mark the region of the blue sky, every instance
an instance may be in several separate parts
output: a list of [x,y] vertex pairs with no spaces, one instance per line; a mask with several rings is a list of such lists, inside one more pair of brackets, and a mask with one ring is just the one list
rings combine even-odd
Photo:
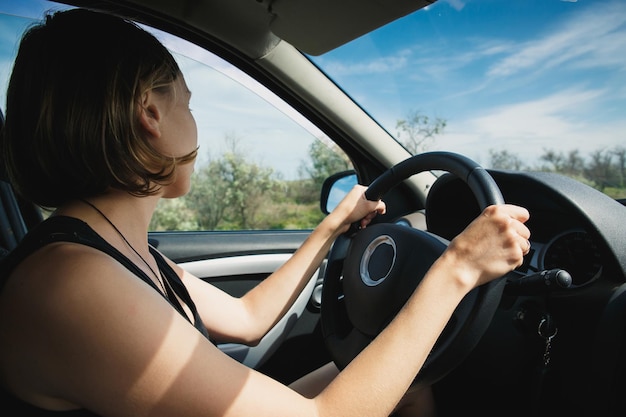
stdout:
[[[431,148],[461,152],[483,164],[488,164],[488,149],[509,150],[531,165],[546,148],[566,152],[577,148],[584,153],[626,145],[626,0],[440,0],[435,4],[381,28],[374,33],[313,59],[357,101],[391,132],[395,133],[395,123],[415,110],[432,117],[441,117],[447,121],[447,127]],[[225,92],[208,114],[196,119],[220,121],[224,129],[254,130],[255,126],[244,126],[249,119],[270,123],[275,115],[255,114],[244,120],[216,112],[229,107],[229,95]],[[10,3],[17,7],[38,4],[43,12],[51,4],[41,0],[22,0]],[[194,86],[194,98],[215,95],[216,84],[212,83],[212,94]],[[9,63],[0,61],[0,79],[5,79],[10,69]],[[293,173],[300,161],[285,157],[285,163],[296,164],[284,169]],[[6,56],[11,46],[1,43],[0,56]],[[249,111],[261,113],[258,107]]]
[[477,154],[477,143],[488,139],[495,149],[508,149],[531,161],[546,147],[545,141],[551,140],[554,149],[588,151],[626,143],[626,2],[621,0],[589,0],[571,1],[549,0],[441,0],[431,6],[380,29],[372,35],[313,59],[389,130],[395,133],[395,122],[413,110],[446,119],[448,123],[443,135],[437,139],[437,147],[463,152],[485,163],[486,153]]

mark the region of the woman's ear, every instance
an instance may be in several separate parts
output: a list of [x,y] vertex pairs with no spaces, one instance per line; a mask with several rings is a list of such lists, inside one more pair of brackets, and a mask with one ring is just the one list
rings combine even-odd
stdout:
[[161,120],[161,112],[155,100],[155,96],[152,91],[148,91],[143,94],[139,109],[139,121],[141,126],[150,137],[157,138],[161,136],[161,128],[160,124]]

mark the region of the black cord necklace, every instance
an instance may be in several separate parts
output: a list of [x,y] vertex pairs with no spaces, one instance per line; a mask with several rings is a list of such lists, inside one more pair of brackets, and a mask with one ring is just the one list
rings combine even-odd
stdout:
[[169,298],[162,277],[154,271],[147,261],[141,255],[130,243],[125,237],[122,233],[106,215],[92,203],[83,199],[79,199],[81,201],[89,206],[102,216],[117,233],[131,250],[137,255],[154,275],[156,278],[163,293],[166,298]]

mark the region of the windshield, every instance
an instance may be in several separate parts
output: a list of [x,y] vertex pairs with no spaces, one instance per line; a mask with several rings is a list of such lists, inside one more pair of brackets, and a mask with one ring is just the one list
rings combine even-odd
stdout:
[[615,0],[576,1],[542,0],[439,0],[434,4],[323,55],[309,58],[414,154],[434,149],[459,152],[490,168],[557,171],[577,178],[615,197],[624,198],[626,110],[626,2]]

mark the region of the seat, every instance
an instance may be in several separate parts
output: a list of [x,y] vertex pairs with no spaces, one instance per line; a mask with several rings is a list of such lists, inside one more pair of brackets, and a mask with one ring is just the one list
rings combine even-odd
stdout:
[[[7,180],[6,172],[3,165],[0,165],[0,259],[16,246],[19,241],[24,237],[29,228],[43,220],[40,210],[34,205],[18,198],[13,191],[12,187]],[[0,110],[0,133],[4,126],[4,116],[2,110]]]

